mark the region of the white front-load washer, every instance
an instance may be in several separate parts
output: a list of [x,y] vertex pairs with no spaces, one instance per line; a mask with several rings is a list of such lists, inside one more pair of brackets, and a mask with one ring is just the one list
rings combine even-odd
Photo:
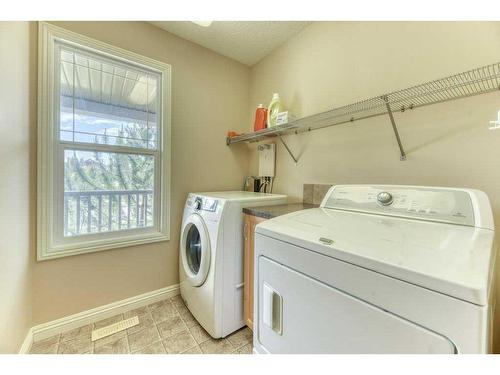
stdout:
[[493,276],[496,252],[492,211],[487,196],[478,190],[428,187],[364,185],[345,185],[331,187],[319,208],[300,211],[265,221],[256,227],[254,268],[254,351],[262,353],[491,353],[493,312],[495,297]]
[[186,305],[196,319],[213,338],[224,337],[244,326],[243,309],[243,215],[242,208],[246,207],[285,204],[286,195],[257,193],[240,191],[230,191],[227,192],[189,193],[183,215],[180,239],[179,273],[181,295]]

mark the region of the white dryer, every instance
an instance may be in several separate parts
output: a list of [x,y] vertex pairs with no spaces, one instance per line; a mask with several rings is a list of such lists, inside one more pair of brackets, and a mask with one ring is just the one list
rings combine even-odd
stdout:
[[256,227],[255,249],[254,306],[254,350],[259,353],[486,353],[491,351],[494,302],[493,280],[495,259],[494,226],[491,208],[487,196],[477,190],[429,187],[352,185],[331,187],[320,207],[289,214],[263,222]]
[[286,195],[257,193],[240,191],[231,191],[227,192],[190,193],[187,199],[183,216],[180,240],[180,287],[181,295],[186,305],[193,315],[211,336],[215,338],[224,337],[244,326],[243,307],[243,219],[242,208],[263,205],[274,205],[286,203]]

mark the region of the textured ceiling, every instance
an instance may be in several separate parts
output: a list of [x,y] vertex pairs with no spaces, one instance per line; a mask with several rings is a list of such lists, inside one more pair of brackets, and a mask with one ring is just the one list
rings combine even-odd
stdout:
[[309,24],[311,22],[295,21],[215,21],[208,27],[203,27],[188,21],[152,21],[151,23],[169,32],[217,52],[227,57],[231,58],[249,66],[253,65],[282,44]]

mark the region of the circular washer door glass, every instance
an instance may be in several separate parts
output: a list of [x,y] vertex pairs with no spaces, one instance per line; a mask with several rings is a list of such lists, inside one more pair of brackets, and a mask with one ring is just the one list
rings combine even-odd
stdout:
[[196,225],[191,225],[188,231],[186,239],[186,247],[185,249],[187,262],[191,272],[195,275],[199,273],[202,257],[202,244],[200,234]]
[[210,267],[211,253],[209,234],[205,223],[202,217],[197,214],[192,214],[184,221],[179,250],[181,261],[180,265],[189,283],[193,286],[199,286],[204,283],[208,275]]

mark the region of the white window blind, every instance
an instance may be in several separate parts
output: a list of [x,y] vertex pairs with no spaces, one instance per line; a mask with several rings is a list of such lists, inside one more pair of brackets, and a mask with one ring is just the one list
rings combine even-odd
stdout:
[[122,145],[141,148],[156,148],[158,100],[159,75],[135,68],[97,55],[81,51],[62,44],[59,46],[60,74],[60,136],[62,140],[81,142]]

